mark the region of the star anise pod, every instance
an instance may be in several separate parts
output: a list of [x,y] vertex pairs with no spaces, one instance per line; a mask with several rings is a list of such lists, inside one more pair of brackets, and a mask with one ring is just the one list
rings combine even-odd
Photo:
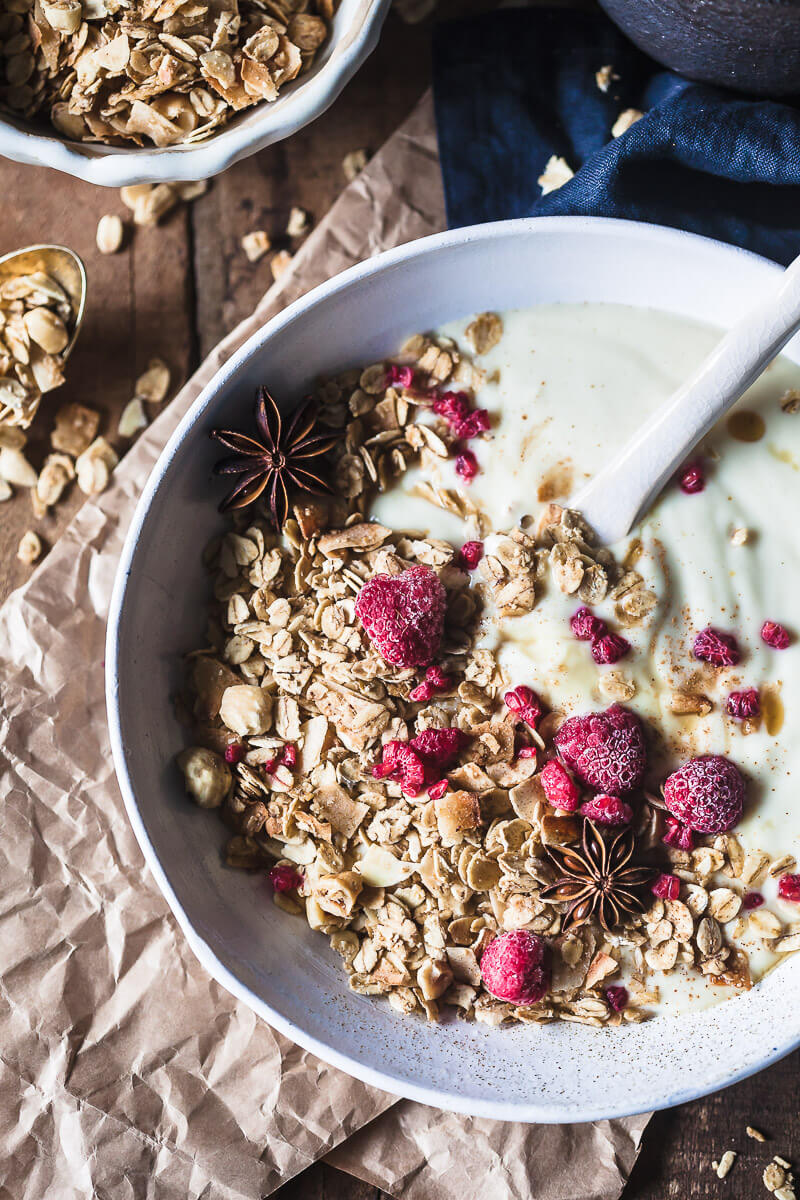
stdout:
[[258,389],[256,404],[256,421],[262,441],[237,431],[214,429],[210,434],[235,454],[216,463],[215,473],[237,475],[241,477],[220,504],[220,512],[244,508],[265,494],[276,528],[281,529],[285,523],[289,512],[289,489],[293,487],[316,495],[330,493],[331,489],[324,479],[308,470],[304,464],[330,450],[339,438],[339,433],[316,434],[315,430],[317,415],[316,404],[310,399],[298,408],[286,424],[276,403],[264,386]]
[[569,902],[569,907],[563,923],[563,931],[567,932],[583,924],[594,915],[608,932],[622,921],[623,917],[646,910],[647,903],[640,890],[655,876],[655,871],[649,867],[630,864],[635,848],[635,837],[632,828],[628,827],[607,842],[594,823],[585,819],[581,846],[546,846],[547,853],[560,872],[559,878],[539,893],[542,899],[551,902]]

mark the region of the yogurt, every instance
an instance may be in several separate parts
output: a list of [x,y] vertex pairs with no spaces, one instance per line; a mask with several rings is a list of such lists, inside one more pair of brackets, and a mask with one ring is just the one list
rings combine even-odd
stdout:
[[[528,616],[485,623],[480,639],[495,650],[511,685],[525,683],[540,691],[550,705],[571,714],[609,705],[598,689],[599,672],[617,668],[637,685],[631,705],[661,735],[664,773],[689,756],[717,752],[731,757],[748,778],[749,805],[736,833],[744,849],[763,850],[775,859],[791,853],[800,859],[800,640],[781,653],[764,645],[758,633],[765,618],[795,629],[800,581],[800,415],[783,412],[780,398],[790,389],[800,389],[800,367],[781,356],[702,443],[707,479],[705,490],[691,496],[670,485],[634,533],[612,549],[618,562],[635,555],[635,566],[659,597],[658,607],[641,626],[621,630],[634,649],[616,668],[596,667],[586,645],[572,638],[567,621],[580,602],[549,587]],[[499,344],[477,361],[488,378],[475,394],[475,404],[492,413],[492,435],[470,442],[481,471],[468,486],[458,479],[452,458],[406,471],[398,487],[376,499],[371,514],[391,528],[447,539],[455,545],[478,535],[476,527],[426,501],[417,491],[423,479],[444,488],[466,488],[491,531],[508,531],[547,501],[566,501],[634,432],[716,344],[720,330],[659,311],[610,304],[546,305],[502,313],[504,332]],[[735,633],[743,652],[740,665],[720,672],[705,668],[690,654],[695,633],[709,624]],[[727,991],[693,974],[684,984],[675,972],[664,981],[664,1004],[679,1008],[712,1002]],[[759,730],[748,734],[724,712],[728,692],[749,685],[761,689],[764,715]],[[707,716],[675,716],[668,705],[675,690],[703,691],[715,705]],[[758,885],[771,907],[786,922],[800,918],[799,906],[777,900],[775,880]],[[771,966],[775,956],[753,949],[750,962],[756,977]],[[466,319],[438,331],[465,346]],[[612,603],[606,602],[595,609],[616,630]]]

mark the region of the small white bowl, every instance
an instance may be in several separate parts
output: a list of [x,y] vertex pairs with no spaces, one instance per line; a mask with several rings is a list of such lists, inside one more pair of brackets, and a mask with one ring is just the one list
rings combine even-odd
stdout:
[[309,71],[281,90],[275,102],[259,104],[239,114],[206,140],[195,144],[161,148],[116,147],[67,141],[50,128],[44,116],[37,122],[19,120],[0,109],[0,155],[23,163],[47,166],[97,185],[113,187],[167,181],[192,181],[211,178],[241,159],[286,138],[317,118],[330,106],[376,46],[391,0],[342,0],[331,25],[331,32]]
[[[474,312],[553,302],[608,301],[658,308],[725,326],[743,314],[776,279],[777,266],[740,250],[678,231],[603,219],[553,218],[500,223],[437,235],[399,248],[351,269],[293,304],[254,335],[217,373],[175,432],[147,483],[126,541],[112,599],[107,643],[107,699],[114,760],[128,812],[150,868],[198,957],[210,974],[290,1039],[371,1085],[439,1107],[489,1118],[548,1123],[589,1121],[675,1105],[723,1087],[767,1065],[800,1044],[800,955],[793,956],[748,993],[707,1010],[609,1031],[570,1024],[499,1029],[456,1021],[436,1025],[396,1015],[387,1004],[353,993],[327,940],[273,905],[265,878],[225,869],[219,856],[226,834],[215,814],[199,811],[187,800],[173,758],[185,741],[169,702],[180,675],[179,653],[201,643],[208,586],[200,561],[201,548],[221,526],[210,468],[218,455],[207,435],[211,427],[247,424],[257,383],[267,382],[278,399],[302,397],[317,374],[375,360],[393,351],[407,335]],[[785,353],[800,363],[800,339],[794,338]]]

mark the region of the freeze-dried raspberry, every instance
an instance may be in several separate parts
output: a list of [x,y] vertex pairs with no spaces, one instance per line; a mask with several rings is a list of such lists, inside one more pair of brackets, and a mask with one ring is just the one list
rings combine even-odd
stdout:
[[761,710],[759,692],[754,687],[730,693],[726,703],[726,710],[728,714],[736,719],[744,720],[759,715]]
[[583,782],[596,789],[611,794],[624,794],[641,785],[647,765],[643,726],[637,715],[618,705],[614,705],[604,712],[593,712],[570,718],[562,725],[555,736],[555,745],[561,759]]
[[303,876],[293,868],[287,865],[276,865],[270,870],[269,875],[270,883],[275,891],[281,893],[300,888],[303,882]]
[[612,1009],[616,1012],[621,1012],[626,1008],[629,1000],[629,995],[628,991],[624,986],[618,985],[614,985],[606,988],[605,993],[606,1000]]
[[702,460],[698,459],[689,463],[682,469],[679,479],[679,484],[682,491],[687,494],[695,494],[703,491],[706,483],[704,467]]
[[385,386],[400,386],[406,388],[412,388],[414,381],[414,370],[410,365],[402,366],[398,364],[390,364],[385,379]]
[[453,426],[453,433],[460,440],[468,440],[488,431],[490,427],[490,419],[488,410],[482,409],[474,409]]
[[574,613],[570,620],[570,628],[574,637],[581,641],[593,641],[597,638],[602,637],[607,631],[607,627],[604,621],[594,615],[588,607],[583,606]]
[[429,701],[435,695],[451,690],[455,684],[454,678],[445,674],[440,666],[434,665],[427,669],[425,680],[414,688],[409,694],[409,699],[414,702]]
[[693,653],[697,659],[708,662],[715,666],[724,667],[736,665],[740,661],[741,655],[736,638],[733,635],[709,626],[698,633],[695,638],[693,646]]
[[354,607],[371,642],[388,663],[401,667],[427,667],[438,651],[442,636],[446,606],[446,592],[436,573],[429,566],[421,565],[407,569],[396,575],[380,574],[367,581],[359,591]]
[[231,742],[226,745],[224,751],[224,758],[226,763],[234,765],[242,761],[245,752],[245,748],[241,742]]
[[753,891],[744,893],[742,900],[742,905],[745,910],[752,910],[762,906],[765,902],[764,896],[759,892]]
[[524,759],[536,758],[538,754],[538,750],[535,746],[528,744],[522,744],[516,751],[516,757]]
[[483,556],[484,550],[483,542],[479,541],[467,541],[456,554],[453,561],[455,566],[466,571],[471,571],[476,569]]
[[455,467],[456,472],[465,482],[469,482],[476,476],[479,471],[478,463],[474,454],[471,450],[465,449],[456,456]]
[[548,801],[553,807],[570,812],[575,811],[580,803],[581,795],[579,787],[562,763],[555,759],[551,759],[543,767],[540,778],[545,795]]
[[550,953],[546,942],[538,935],[526,930],[515,930],[497,935],[487,946],[480,961],[481,976],[487,991],[498,999],[520,1006],[536,1004],[549,990],[551,983]]
[[296,767],[298,755],[296,746],[292,743],[287,743],[284,747],[281,755],[280,762],[290,770],[292,770]]
[[538,695],[529,687],[521,685],[506,693],[504,699],[506,706],[530,727],[535,728],[537,723],[545,711],[543,703]]
[[592,659],[598,664],[606,664],[615,663],[628,654],[631,649],[631,645],[625,638],[613,633],[608,633],[593,640],[591,646]]
[[265,774],[270,775],[276,770],[280,762],[280,757],[276,754],[268,759],[263,765],[263,770]]
[[689,760],[668,778],[664,785],[664,800],[669,811],[681,822],[697,832],[715,834],[725,832],[737,824],[742,815],[746,789],[744,778],[733,762],[721,755],[704,755]]
[[490,419],[487,409],[472,409],[469,397],[465,392],[444,392],[435,398],[432,405],[433,411],[446,420],[454,436],[460,440],[467,440],[487,431],[490,427]]
[[689,825],[684,825],[674,817],[666,817],[666,831],[662,838],[664,844],[687,851],[693,850],[694,845],[694,835]]
[[772,648],[780,650],[786,649],[789,646],[791,639],[790,635],[786,628],[780,624],[772,621],[765,621],[761,628],[760,634],[763,641]]
[[651,890],[654,895],[662,899],[678,899],[680,891],[680,880],[677,876],[670,874],[662,873],[652,885]]
[[372,770],[373,776],[378,779],[391,778],[400,783],[401,789],[406,796],[413,797],[419,794],[425,787],[426,775],[425,766],[421,758],[409,743],[397,740],[393,740],[383,745],[381,762],[373,765]]
[[448,790],[448,781],[445,779],[441,779],[429,785],[427,789],[427,793],[430,799],[436,800],[442,797]]
[[634,816],[632,807],[616,796],[599,793],[580,806],[580,814],[599,824],[610,826],[617,826],[630,824]]
[[458,755],[470,742],[470,736],[462,730],[455,728],[431,728],[417,733],[409,744],[427,768],[436,768],[439,774],[453,764]]
[[780,877],[778,884],[778,894],[780,898],[791,901],[800,902],[800,874],[787,874]]

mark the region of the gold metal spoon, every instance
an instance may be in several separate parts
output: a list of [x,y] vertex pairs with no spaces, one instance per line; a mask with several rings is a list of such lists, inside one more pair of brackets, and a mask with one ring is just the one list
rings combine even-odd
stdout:
[[86,272],[82,260],[71,250],[64,246],[41,244],[14,251],[0,257],[0,282],[10,277],[42,272],[52,277],[63,289],[70,299],[72,311],[69,342],[58,356],[62,362],[66,361],[75,345],[84,315],[87,287]]

